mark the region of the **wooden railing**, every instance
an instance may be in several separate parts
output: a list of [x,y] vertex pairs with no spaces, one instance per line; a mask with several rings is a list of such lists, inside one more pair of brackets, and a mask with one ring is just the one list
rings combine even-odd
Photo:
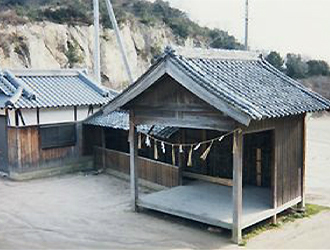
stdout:
[[[178,167],[168,164],[141,157],[138,157],[138,177],[145,180],[164,186],[169,187],[173,187],[178,185]],[[96,167],[101,168],[107,168],[128,174],[130,173],[130,166],[129,162],[130,158],[129,154],[113,150],[101,148],[102,147],[94,147],[94,163]]]

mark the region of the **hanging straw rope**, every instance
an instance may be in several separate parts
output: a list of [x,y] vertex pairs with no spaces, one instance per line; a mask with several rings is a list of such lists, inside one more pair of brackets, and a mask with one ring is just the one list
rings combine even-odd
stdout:
[[176,161],[175,152],[175,147],[172,147],[172,164],[175,165],[176,165]]
[[[219,141],[220,141],[224,138],[232,134],[237,131],[242,131],[240,130],[242,129],[238,128],[236,129],[218,137],[211,139],[193,143],[173,143],[163,140],[161,140],[149,134],[150,133],[138,132],[146,136],[147,140],[151,140],[158,141],[167,145],[174,147],[179,147],[181,154],[183,151],[183,147],[189,147],[193,146],[195,151],[196,150],[203,144],[208,144],[218,140]],[[137,126],[133,123],[133,124],[135,127]]]
[[192,165],[192,159],[193,147],[192,145],[189,152],[187,166],[190,167],[192,167],[193,163]]
[[156,159],[157,161],[158,157],[158,151],[157,142],[158,141],[154,140],[154,159]]

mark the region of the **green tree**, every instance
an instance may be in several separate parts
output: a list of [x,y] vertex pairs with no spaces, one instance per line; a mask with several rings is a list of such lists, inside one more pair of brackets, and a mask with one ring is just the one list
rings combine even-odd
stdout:
[[64,52],[68,60],[68,64],[69,68],[72,68],[76,65],[74,64],[80,63],[83,61],[83,57],[80,55],[79,46],[79,45],[76,40],[74,40],[70,42],[68,40],[67,44],[67,48]]
[[234,36],[229,35],[228,32],[223,31],[218,29],[214,29],[209,31],[209,34],[211,42],[209,44],[211,48],[224,49],[243,49],[243,47],[238,43],[237,42]]
[[308,75],[311,76],[317,76],[321,75],[325,76],[330,74],[330,71],[328,63],[322,60],[309,60],[308,62],[307,60],[308,70]]
[[268,55],[267,55],[265,59],[272,65],[279,70],[281,70],[282,72],[283,68],[284,61],[283,59],[279,53],[275,51],[270,52]]
[[308,72],[308,67],[307,63],[303,61],[300,55],[297,55],[289,53],[288,55],[287,53],[286,64],[286,74],[291,77],[294,78],[304,78],[307,76]]

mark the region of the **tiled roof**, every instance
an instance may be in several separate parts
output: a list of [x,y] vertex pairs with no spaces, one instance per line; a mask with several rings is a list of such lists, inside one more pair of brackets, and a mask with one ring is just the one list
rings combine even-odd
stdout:
[[[85,121],[84,124],[89,125],[98,126],[108,128],[119,129],[128,131],[129,129],[129,116],[128,112],[120,110],[119,111],[115,111],[107,115],[104,115],[100,113],[93,116]],[[154,126],[152,129],[152,126],[144,125],[138,125],[137,128],[138,132],[148,133],[149,131],[151,135],[152,135],[163,138],[168,138],[178,130],[177,128],[160,126]]]
[[202,50],[197,49],[189,50],[178,49],[178,51],[169,51],[169,58],[178,68],[191,77],[194,81],[205,89],[213,96],[223,100],[227,103],[247,114],[253,119],[258,119],[280,117],[328,109],[330,108],[330,101],[311,91],[295,80],[287,76],[276,69],[265,60],[254,53],[232,51]]
[[209,104],[230,117],[243,124],[248,125],[251,120],[259,120],[269,118],[275,118],[330,109],[330,101],[316,93],[308,89],[298,82],[279,71],[256,53],[243,51],[192,49],[177,48],[174,50],[168,47],[160,58],[138,80],[119,95],[103,108],[104,112],[107,113],[122,107],[142,93],[164,75],[167,74],[188,90]]
[[[40,71],[33,70],[15,71],[8,71],[0,72],[0,108],[10,105],[11,107],[18,108],[39,108],[60,107],[71,106],[94,105],[103,105],[110,101],[117,93],[113,91],[103,89],[103,88],[97,85],[81,71],[75,70]],[[20,88],[22,89],[20,94]]]

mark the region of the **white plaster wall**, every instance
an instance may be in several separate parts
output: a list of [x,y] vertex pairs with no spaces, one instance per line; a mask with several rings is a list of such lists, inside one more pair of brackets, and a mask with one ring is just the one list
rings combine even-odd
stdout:
[[69,107],[65,108],[61,107],[63,108],[50,108],[46,109],[44,108],[39,110],[39,114],[40,124],[52,124],[69,122],[73,122],[74,120],[74,109],[73,107]]
[[0,115],[5,115],[5,110],[4,109],[0,109]]
[[[37,123],[37,110],[35,109],[21,109],[21,112],[26,126],[36,125]],[[20,126],[22,126],[21,120],[19,118]]]
[[15,110],[8,110],[8,125],[11,126],[15,126]]
[[[63,123],[70,122],[74,122],[74,107],[64,107],[66,108],[60,107],[62,108],[43,108],[39,109],[39,117],[40,125],[49,124]],[[20,109],[26,126],[31,126],[38,125],[37,120],[37,109]],[[83,106],[81,107],[77,107],[77,121],[81,121],[85,120],[88,116],[88,106]],[[15,110],[8,110],[8,115],[10,123],[10,126],[15,126]],[[94,113],[98,111],[101,108],[98,106],[94,106]],[[5,110],[0,110],[0,115],[5,114]],[[19,126],[23,126],[20,117],[19,119]]]
[[88,116],[88,107],[86,106],[82,106],[84,107],[77,107],[77,120],[80,121],[81,121],[87,118]]

